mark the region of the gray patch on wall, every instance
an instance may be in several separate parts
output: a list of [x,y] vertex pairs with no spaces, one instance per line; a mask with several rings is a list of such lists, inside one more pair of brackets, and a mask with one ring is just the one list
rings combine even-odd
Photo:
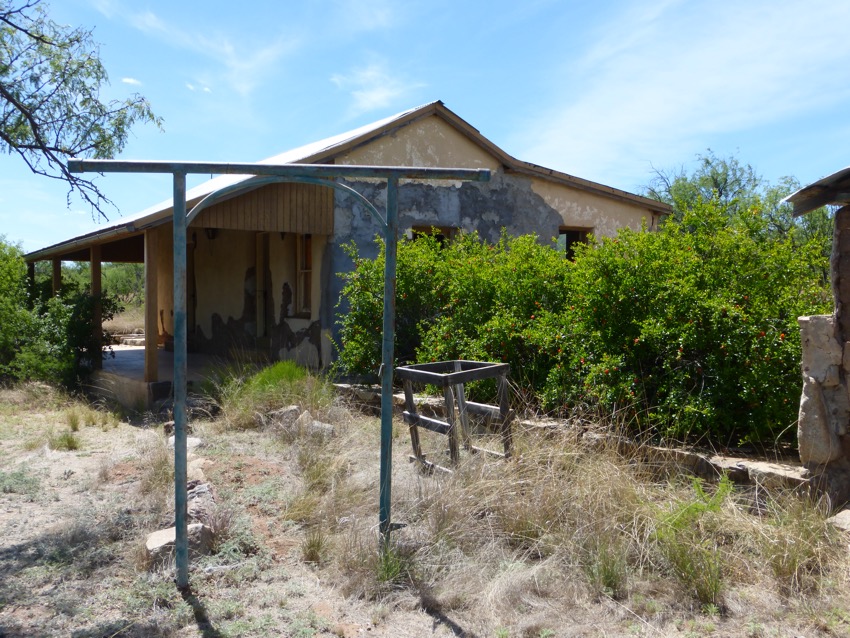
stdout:
[[[496,170],[488,183],[463,182],[459,187],[450,184],[437,186],[419,182],[403,183],[399,189],[399,225],[400,233],[413,226],[427,225],[456,227],[468,232],[477,231],[482,240],[497,242],[503,229],[513,236],[535,233],[542,244],[549,244],[558,234],[562,216],[533,191],[531,179]],[[335,217],[334,234],[326,249],[322,272],[321,325],[331,330],[333,340],[338,343],[336,317],[348,311],[340,296],[344,282],[337,273],[349,272],[354,266],[342,246],[354,242],[361,257],[373,258],[379,253],[375,238],[383,235],[379,220],[373,220],[363,204],[342,191],[335,191]],[[386,206],[386,183],[344,182],[358,191],[383,214]]]

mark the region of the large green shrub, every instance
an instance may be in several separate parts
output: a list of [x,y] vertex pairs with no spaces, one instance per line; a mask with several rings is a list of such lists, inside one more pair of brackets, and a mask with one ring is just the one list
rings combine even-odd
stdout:
[[817,241],[796,246],[788,239],[765,239],[762,219],[754,212],[730,222],[720,207],[704,202],[686,214],[681,223],[668,223],[657,233],[621,232],[616,239],[605,239],[595,248],[582,250],[573,269],[572,286],[573,307],[568,315],[576,338],[559,360],[561,366],[542,392],[543,401],[549,408],[588,398],[607,406],[634,406],[642,424],[671,436],[704,436],[716,443],[728,444],[742,440],[769,442],[780,436],[792,440],[800,392],[798,315],[827,312],[832,302],[821,276],[823,255]]
[[[502,239],[496,246],[481,242],[476,235],[464,235],[443,248],[430,238],[399,244],[396,363],[462,358],[509,362],[512,377],[523,396],[547,412],[567,414],[577,406],[593,405],[630,414],[633,426],[665,437],[706,439],[719,444],[792,440],[800,389],[798,315],[827,312],[830,304],[820,241],[793,243],[767,232],[765,219],[754,210],[732,218],[715,202],[695,204],[680,222],[670,221],[658,232],[621,231],[618,236],[578,250],[574,262],[530,236]],[[375,374],[380,360],[383,251],[376,260],[355,259],[355,271],[346,275],[343,296],[351,311],[342,318],[339,370],[350,375]]]

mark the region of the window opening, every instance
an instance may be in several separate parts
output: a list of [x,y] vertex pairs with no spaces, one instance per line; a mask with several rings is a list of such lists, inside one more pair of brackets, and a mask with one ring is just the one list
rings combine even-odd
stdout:
[[575,252],[575,245],[587,243],[591,229],[565,228],[563,227],[559,229],[559,234],[557,242],[558,249],[561,250],[567,259],[573,259]]

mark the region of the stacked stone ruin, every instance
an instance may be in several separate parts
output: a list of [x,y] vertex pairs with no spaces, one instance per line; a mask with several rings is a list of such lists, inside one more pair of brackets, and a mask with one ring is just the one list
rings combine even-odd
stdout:
[[[831,262],[831,279],[834,302],[834,314],[802,317],[798,319],[801,331],[803,387],[798,420],[798,441],[800,460],[811,474],[811,484],[817,491],[830,497],[834,507],[850,504],[850,205],[836,211]],[[787,199],[793,204],[795,215],[803,214],[828,203],[847,203],[850,192],[850,168],[837,173],[799,191]]]

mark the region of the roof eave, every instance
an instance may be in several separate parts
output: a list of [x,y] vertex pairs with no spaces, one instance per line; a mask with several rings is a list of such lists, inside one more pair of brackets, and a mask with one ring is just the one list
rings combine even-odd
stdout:
[[794,217],[800,216],[829,204],[843,205],[850,204],[850,166],[836,172],[800,189],[783,199],[783,202],[792,204]]

